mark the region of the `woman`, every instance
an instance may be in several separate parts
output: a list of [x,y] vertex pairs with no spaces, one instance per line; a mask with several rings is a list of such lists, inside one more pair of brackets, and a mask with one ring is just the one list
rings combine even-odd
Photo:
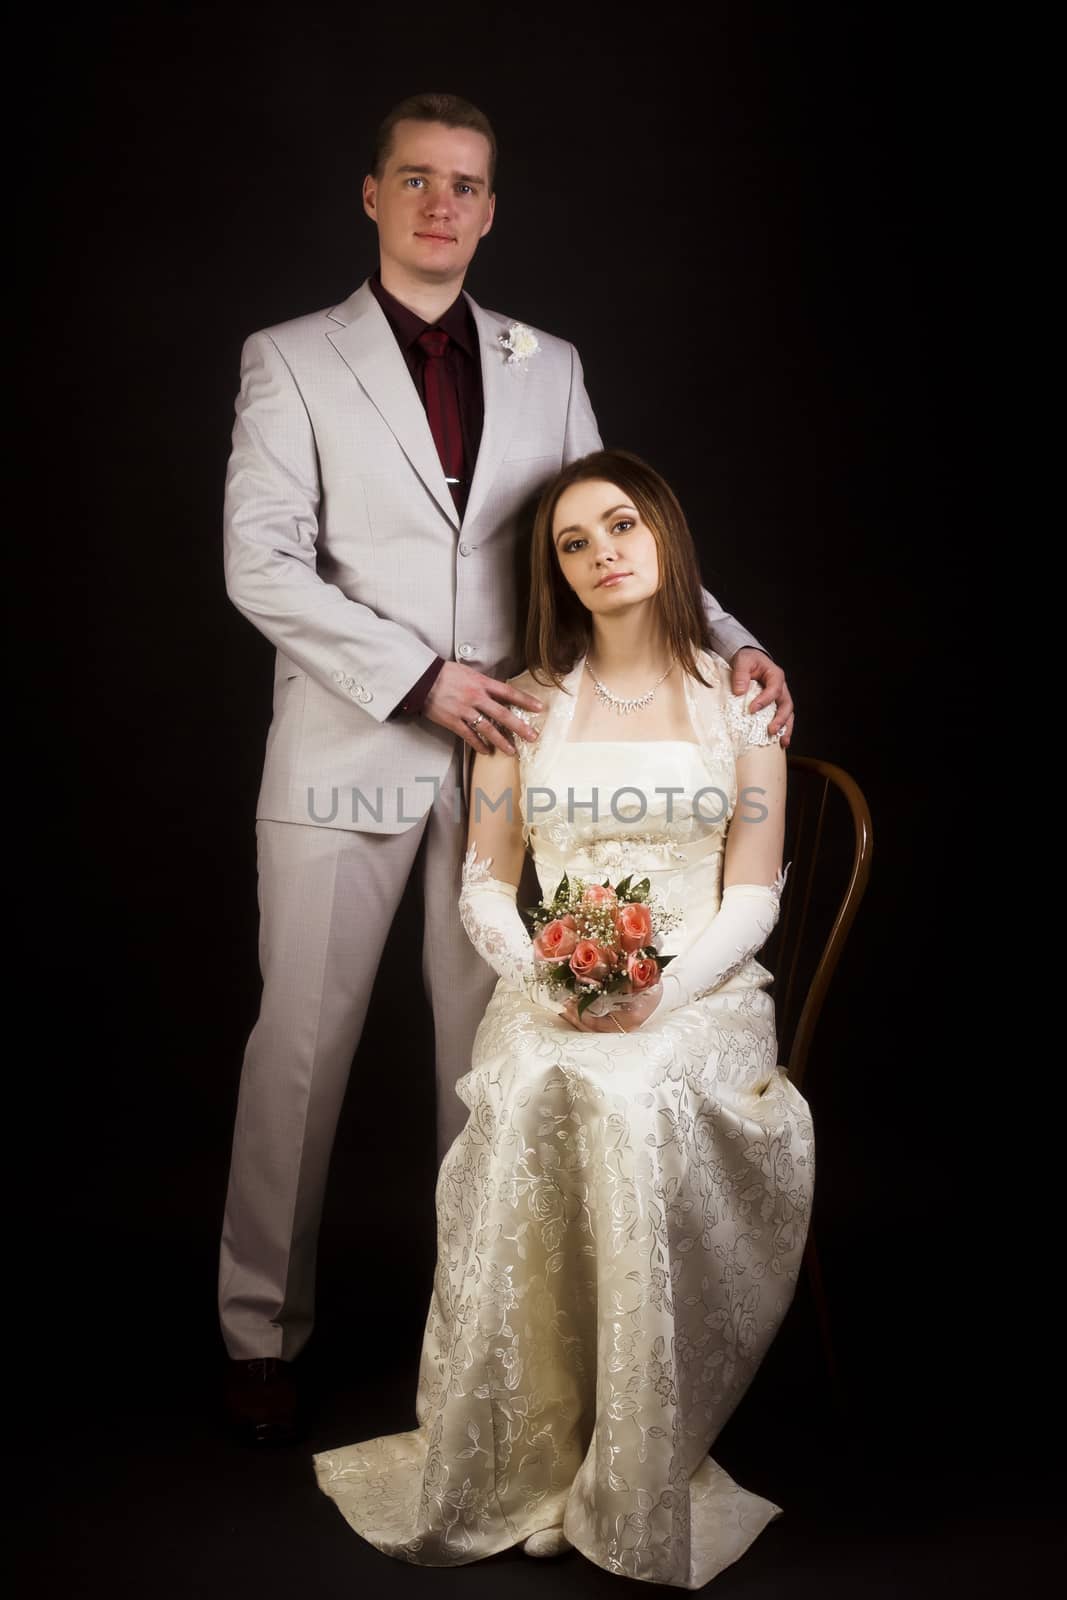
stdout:
[[[569,465],[546,491],[535,520],[525,689],[545,702],[534,744],[476,757],[461,909],[467,934],[500,976],[459,1089],[470,1118],[445,1159],[438,1183],[439,1255],[420,1368],[416,1431],[316,1456],[318,1480],[357,1531],[384,1552],[428,1565],[464,1564],[521,1542],[531,1555],[576,1548],[601,1567],[636,1578],[697,1589],[739,1556],[780,1508],[736,1486],[707,1452],[751,1380],[793,1296],[814,1185],[812,1132],[806,1102],[777,1066],[770,974],[753,959],[777,921],[785,795],[785,754],[767,732],[774,706],[753,717],[731,692],[727,665],[709,651],[694,547],[678,502],[662,479],[635,456],[608,450]],[[546,900],[565,874],[596,884],[646,877],[673,925],[661,952],[675,954],[658,982],[599,1015],[560,1003],[539,977],[515,900],[528,841]]]

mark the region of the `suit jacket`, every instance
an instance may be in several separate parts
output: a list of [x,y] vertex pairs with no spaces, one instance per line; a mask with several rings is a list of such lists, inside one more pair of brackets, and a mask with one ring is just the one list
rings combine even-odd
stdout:
[[[485,405],[483,434],[461,527],[426,416],[390,326],[366,283],[341,305],[254,334],[246,341],[226,488],[225,559],[227,590],[236,607],[277,647],[273,711],[257,813],[258,818],[376,832],[403,832],[426,813],[456,748],[456,736],[424,719],[387,719],[437,655],[504,678],[520,666],[517,608],[525,538],[539,493],[561,466],[601,445],[575,347],[538,330],[539,349],[523,361],[508,362],[499,338],[510,321],[469,301],[479,338]],[[709,607],[719,652],[728,656],[751,637],[711,601]]]

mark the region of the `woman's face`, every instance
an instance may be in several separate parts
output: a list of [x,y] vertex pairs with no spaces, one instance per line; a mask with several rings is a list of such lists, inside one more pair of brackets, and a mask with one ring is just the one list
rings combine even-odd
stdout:
[[625,493],[614,484],[600,479],[571,484],[559,497],[553,519],[553,544],[563,577],[584,606],[595,615],[609,616],[652,598],[659,589],[658,551],[655,537]]

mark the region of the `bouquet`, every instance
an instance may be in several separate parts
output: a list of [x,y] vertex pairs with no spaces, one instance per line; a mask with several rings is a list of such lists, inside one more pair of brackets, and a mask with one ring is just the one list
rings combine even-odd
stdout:
[[538,978],[560,997],[565,991],[576,997],[579,1016],[597,1001],[597,1011],[611,1010],[610,997],[632,995],[655,986],[671,956],[658,953],[663,936],[679,924],[680,914],[664,910],[651,893],[647,877],[634,884],[632,873],[615,885],[588,882],[564,875],[551,898],[524,912],[532,924],[533,946]]

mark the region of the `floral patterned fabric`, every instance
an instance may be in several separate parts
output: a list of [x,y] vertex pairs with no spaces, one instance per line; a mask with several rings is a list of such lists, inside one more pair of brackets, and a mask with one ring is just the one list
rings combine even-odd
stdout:
[[[807,1228],[815,1171],[808,1105],[778,1066],[768,971],[752,959],[714,993],[628,1034],[579,1033],[502,977],[478,1032],[471,1069],[457,1086],[470,1118],[442,1165],[437,1191],[438,1261],[422,1353],[415,1430],[316,1455],[317,1480],[359,1534],[387,1554],[430,1565],[471,1563],[560,1523],[577,1550],[607,1571],[684,1588],[699,1588],[741,1555],[780,1508],[737,1485],[708,1453],[751,1381],[794,1294]],[[730,694],[725,663],[707,657],[712,686],[689,690],[695,741],[569,743],[566,738],[580,662],[559,693],[532,687],[548,705],[537,744],[522,753],[523,785],[552,791],[523,812],[543,891],[552,892],[562,869],[582,875],[648,874],[655,892],[684,914],[669,946],[681,952],[714,915],[719,901],[725,829],[736,802],[735,757],[749,744],[767,743],[768,712],[754,718]],[[638,782],[649,801],[639,818],[609,796]],[[594,787],[600,792],[599,819],[576,804]],[[721,790],[725,805],[691,804],[698,790]],[[684,791],[653,799],[655,785]]]

